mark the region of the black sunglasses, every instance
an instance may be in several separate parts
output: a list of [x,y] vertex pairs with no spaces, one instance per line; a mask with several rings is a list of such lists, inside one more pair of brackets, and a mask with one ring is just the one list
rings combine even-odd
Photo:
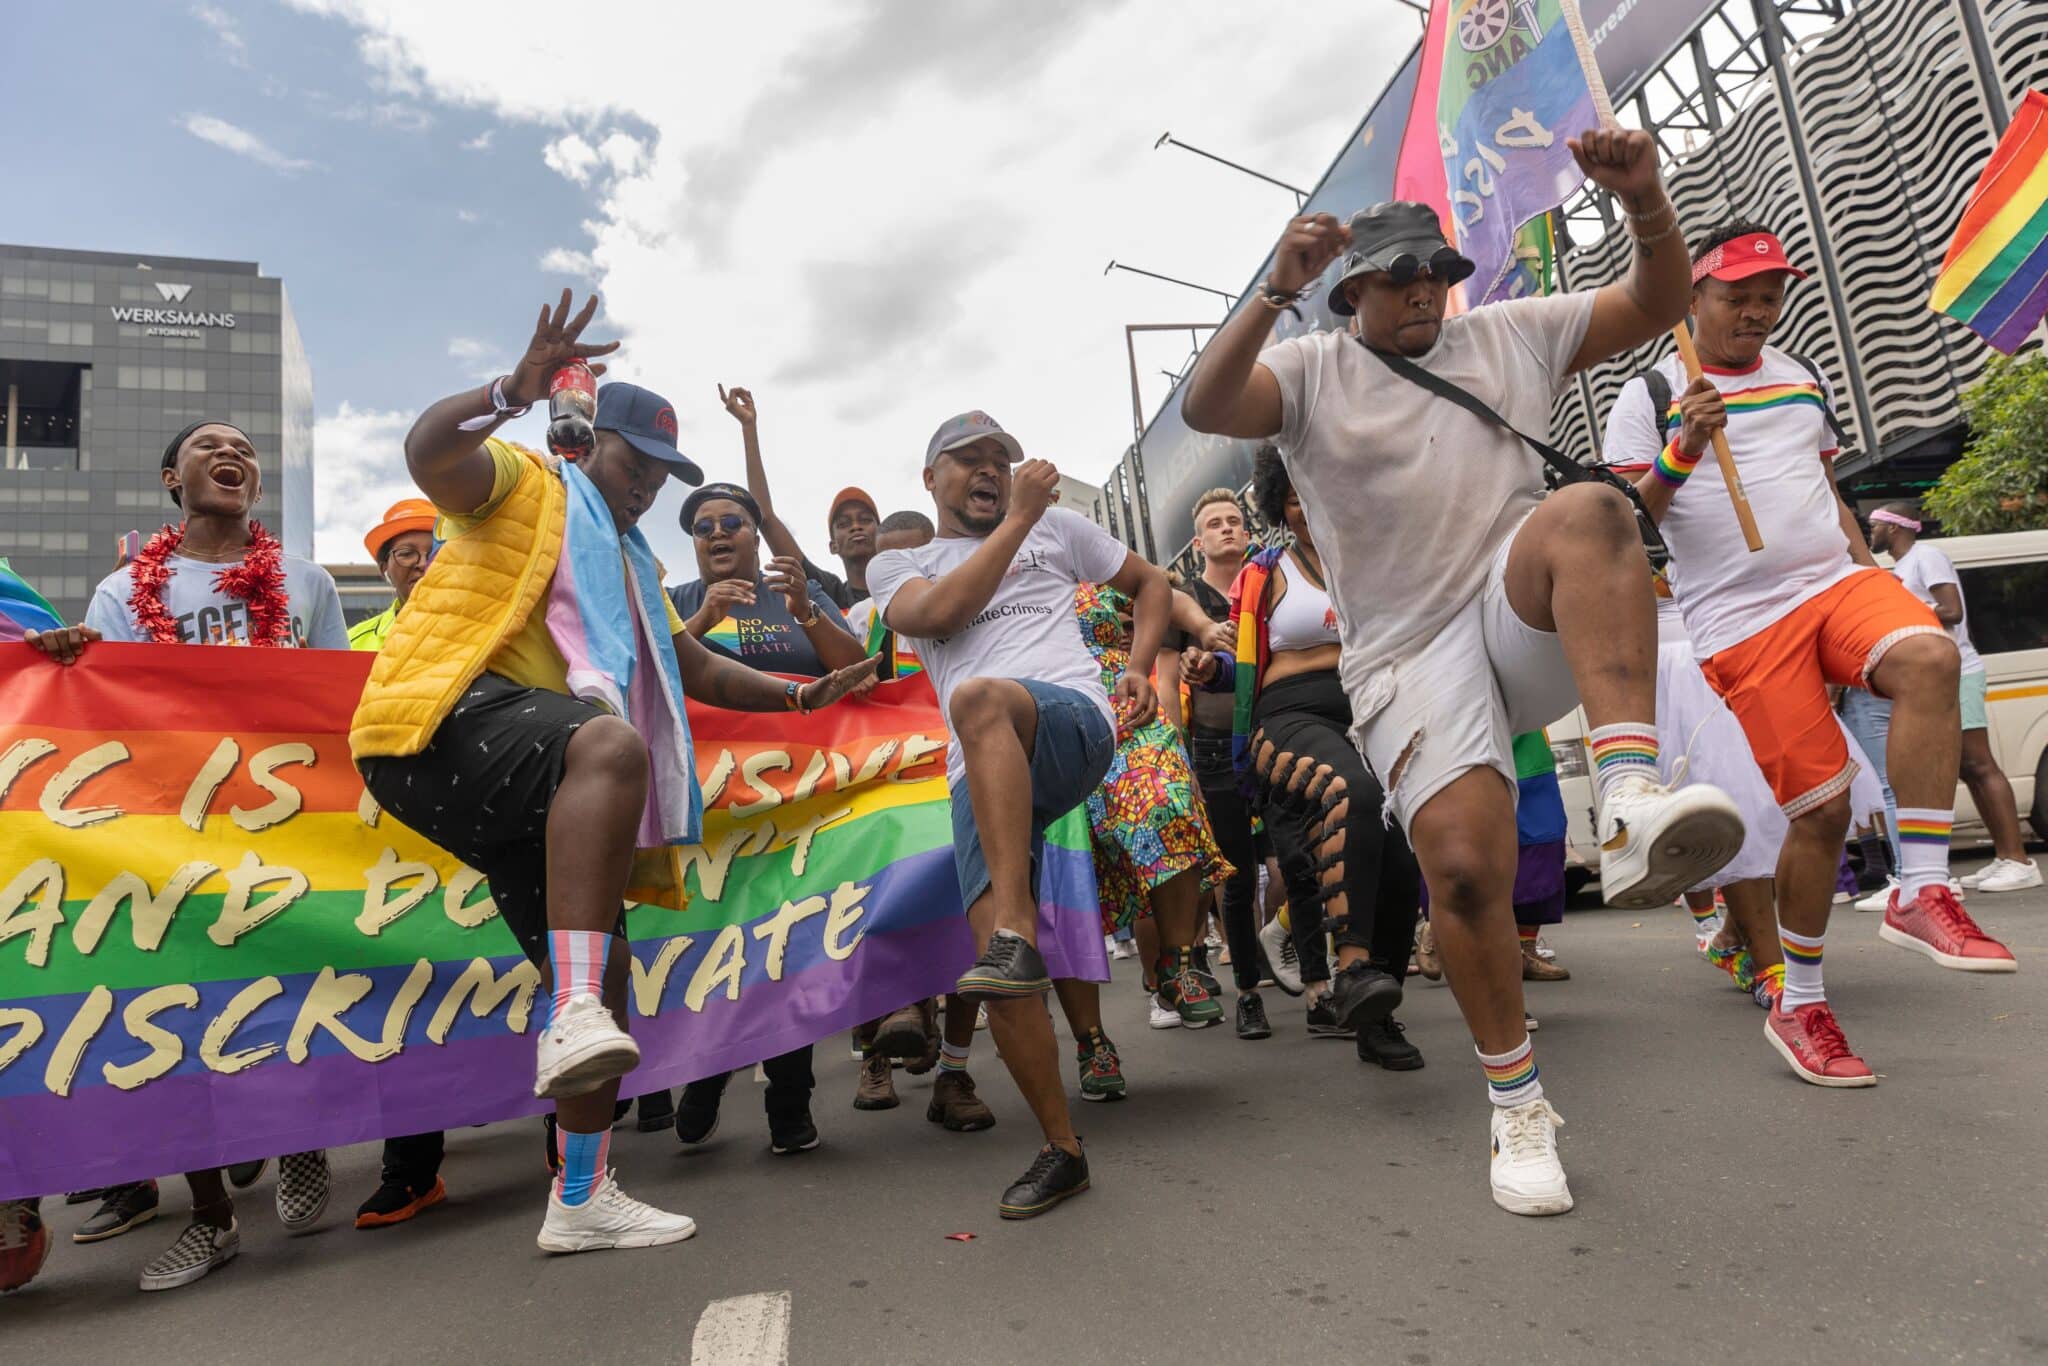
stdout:
[[1426,263],[1414,253],[1406,252],[1400,253],[1389,262],[1386,269],[1392,283],[1398,287],[1406,286],[1418,278],[1433,278],[1442,277],[1454,285],[1465,276],[1460,269],[1463,259],[1455,249],[1446,246],[1438,249]]
[[695,539],[709,539],[717,532],[721,531],[730,536],[750,524],[747,518],[739,514],[725,514],[715,519],[707,517],[697,520],[691,528]]

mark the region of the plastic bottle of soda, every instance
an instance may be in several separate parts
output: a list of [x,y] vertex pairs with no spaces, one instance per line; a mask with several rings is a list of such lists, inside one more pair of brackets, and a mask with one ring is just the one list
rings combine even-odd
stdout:
[[560,367],[551,378],[549,389],[549,424],[545,435],[549,449],[560,458],[575,460],[588,455],[594,446],[595,432],[593,421],[596,410],[596,381],[589,367],[580,360]]

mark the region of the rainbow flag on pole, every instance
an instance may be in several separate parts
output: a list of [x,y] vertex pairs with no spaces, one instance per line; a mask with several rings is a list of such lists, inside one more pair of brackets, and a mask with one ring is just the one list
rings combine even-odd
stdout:
[[7,558],[0,557],[0,642],[22,641],[26,630],[51,630],[61,628],[64,623],[54,608],[24,580],[12,570]]
[[1973,190],[1933,288],[1929,307],[1967,325],[1999,351],[2012,355],[2048,312],[2048,94],[2033,89],[2026,95]]
[[[16,643],[0,653],[0,1045],[0,1199],[37,1195],[537,1112],[531,1084],[543,981],[499,919],[488,882],[368,802],[349,756],[348,725],[373,657],[369,653],[100,644],[65,668]],[[624,1095],[670,1086],[779,1054],[948,988],[975,956],[955,877],[945,759],[948,740],[929,680],[913,677],[805,718],[689,708],[706,811],[702,843],[683,850],[691,902],[682,912],[644,904],[629,911],[632,1028],[643,1058]],[[1055,976],[1108,980],[1085,815],[1076,811],[1048,830],[1041,866],[1040,946]]]

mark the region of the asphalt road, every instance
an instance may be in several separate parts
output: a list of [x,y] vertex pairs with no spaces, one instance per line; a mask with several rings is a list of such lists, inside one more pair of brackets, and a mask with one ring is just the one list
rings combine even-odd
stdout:
[[[724,1127],[708,1150],[683,1155],[670,1135],[620,1131],[611,1149],[626,1189],[695,1216],[699,1237],[672,1248],[548,1258],[534,1249],[544,1190],[537,1125],[509,1124],[450,1135],[448,1204],[401,1228],[359,1234],[348,1216],[375,1182],[375,1147],[337,1151],[335,1202],[316,1233],[287,1239],[269,1207],[270,1178],[244,1199],[242,1257],[194,1287],[146,1297],[133,1288],[138,1267],[176,1234],[173,1217],[96,1247],[61,1243],[37,1283],[0,1303],[0,1358],[12,1363],[463,1360],[772,1361],[784,1333],[792,1363],[1318,1361],[1407,1363],[1660,1361],[1887,1362],[2048,1360],[2048,1104],[2048,893],[1972,897],[1972,910],[2022,958],[2018,976],[1951,974],[1877,939],[1878,916],[1840,913],[1827,954],[1829,990],[1851,1039],[1884,1078],[1872,1091],[1827,1091],[1797,1083],[1762,1040],[1760,1011],[1694,956],[1686,916],[1586,909],[1550,936],[1574,980],[1530,987],[1546,1089],[1568,1122],[1560,1143],[1579,1207],[1560,1219],[1516,1219],[1489,1203],[1484,1088],[1448,992],[1414,980],[1402,1017],[1429,1060],[1424,1071],[1393,1075],[1356,1062],[1350,1042],[1307,1039],[1295,1004],[1269,991],[1277,1036],[1254,1045],[1221,1030],[1149,1032],[1132,963],[1120,963],[1105,1008],[1132,1086],[1126,1103],[1081,1107],[1095,1188],[1039,1221],[1004,1225],[994,1214],[1000,1188],[1029,1162],[1034,1135],[983,1034],[974,1069],[1001,1122],[983,1135],[948,1135],[921,1117],[929,1080],[899,1080],[904,1106],[878,1115],[850,1109],[856,1069],[841,1046],[820,1047],[819,1151],[772,1158],[752,1094],[736,1077]],[[45,1206],[65,1237],[89,1206]]]

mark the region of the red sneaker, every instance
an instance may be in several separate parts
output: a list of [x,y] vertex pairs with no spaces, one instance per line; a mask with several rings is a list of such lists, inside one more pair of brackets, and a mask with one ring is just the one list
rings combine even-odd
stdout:
[[49,1232],[39,1217],[38,1202],[31,1200],[0,1201],[0,1295],[16,1290],[28,1284],[39,1272],[50,1252]]
[[1798,1007],[1789,1014],[1774,1007],[1767,1012],[1765,1037],[1801,1079],[1815,1085],[1841,1088],[1874,1086],[1878,1079],[1864,1061],[1852,1052],[1828,1005],[1824,1001]]
[[1924,888],[1913,901],[1902,904],[1897,890],[1893,890],[1879,934],[1883,940],[1926,956],[1943,967],[1974,972],[2016,972],[2016,958],[2005,946],[1983,932],[1947,886],[1934,884]]

